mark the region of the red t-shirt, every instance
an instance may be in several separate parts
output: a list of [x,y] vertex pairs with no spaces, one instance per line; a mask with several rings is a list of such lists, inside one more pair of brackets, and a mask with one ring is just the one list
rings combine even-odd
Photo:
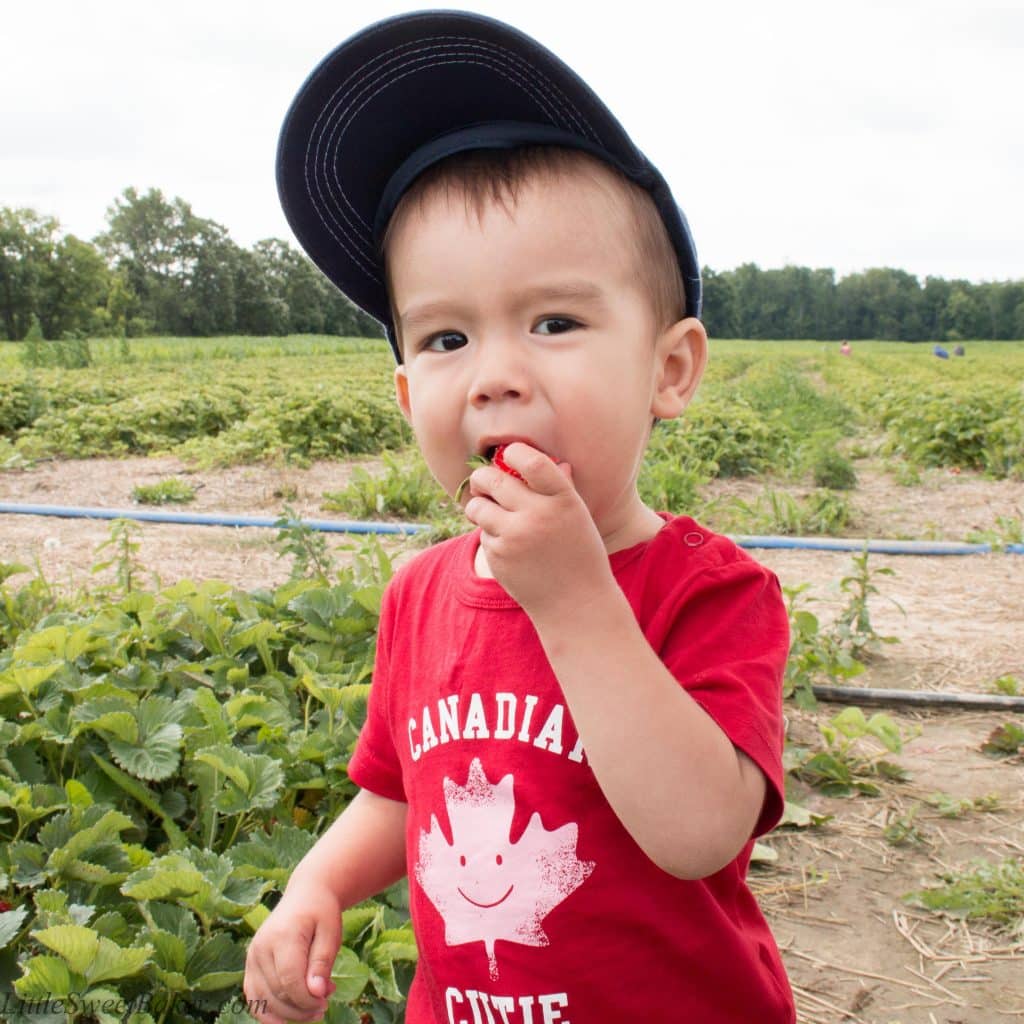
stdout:
[[[409,805],[406,838],[412,920],[420,955],[406,1010],[407,1024],[601,1024],[640,1020],[648,1024],[792,1024],[795,1013],[790,987],[771,932],[745,881],[753,838],[730,865],[701,880],[680,880],[656,866],[630,836],[599,789],[555,676],[529,617],[496,580],[475,575],[479,530],[429,548],[396,572],[384,595],[369,712],[348,772],[358,786]],[[667,524],[652,539],[609,555],[613,572],[652,647],[685,689],[767,776],[767,796],[754,835],[772,829],[783,809],[781,682],[789,641],[787,616],[776,576],[728,540],[683,517],[660,513]],[[629,698],[628,680],[608,680],[608,715]]]

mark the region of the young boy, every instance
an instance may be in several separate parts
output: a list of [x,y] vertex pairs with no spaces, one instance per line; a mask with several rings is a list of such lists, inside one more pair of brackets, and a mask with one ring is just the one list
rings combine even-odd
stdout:
[[[665,184],[588,87],[551,54],[507,25],[461,12],[424,12],[383,21],[347,41],[313,73],[288,113],[277,170],[286,210],[301,242],[331,279],[384,324],[396,355],[395,392],[432,472],[450,494],[459,493],[474,531],[423,551],[396,573],[384,597],[368,717],[348,770],[361,791],[294,872],[280,902],[250,943],[244,987],[247,999],[267,1001],[264,1023],[318,1019],[325,1010],[343,911],[409,874],[411,909],[420,955],[407,1006],[407,1024],[601,1024],[620,1021],[791,1024],[796,1014],[778,950],[744,879],[754,838],[776,824],[783,805],[781,679],[788,646],[787,618],[776,577],[732,544],[687,517],[652,511],[638,498],[637,475],[653,421],[680,416],[698,386],[707,359],[696,257],[688,229]],[[502,456],[469,474],[469,457]]]

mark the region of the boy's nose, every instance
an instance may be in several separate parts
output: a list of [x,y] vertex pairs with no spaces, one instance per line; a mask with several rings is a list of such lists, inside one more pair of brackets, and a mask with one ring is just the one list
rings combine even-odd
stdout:
[[492,344],[483,344],[478,347],[478,356],[470,389],[469,400],[476,408],[497,400],[512,400],[527,398],[530,392],[529,373],[524,353],[513,343],[496,342]]

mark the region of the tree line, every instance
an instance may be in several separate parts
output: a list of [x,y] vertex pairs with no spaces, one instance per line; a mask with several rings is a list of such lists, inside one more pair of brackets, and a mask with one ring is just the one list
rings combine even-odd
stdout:
[[[35,321],[43,339],[68,339],[103,336],[175,335],[180,336],[320,334],[371,337],[381,336],[380,326],[333,287],[301,252],[282,239],[264,239],[248,249],[236,245],[222,225],[196,215],[184,199],[166,199],[160,190],[126,188],[107,210],[105,231],[89,242],[62,232],[58,219],[24,208],[0,208],[0,339],[23,340]],[[705,266],[705,322],[711,337],[929,340],[1024,339],[1024,281],[973,282],[928,276],[922,285],[914,275],[894,268],[874,268],[837,279],[832,268],[787,267],[763,270],[752,262],[719,273]]]

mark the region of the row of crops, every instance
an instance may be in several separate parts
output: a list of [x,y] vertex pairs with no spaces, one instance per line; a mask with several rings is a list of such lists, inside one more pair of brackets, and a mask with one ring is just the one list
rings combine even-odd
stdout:
[[[392,357],[384,344],[311,339],[306,347],[275,345],[267,356],[255,341],[204,360],[197,341],[142,344],[126,363],[112,346],[110,359],[78,370],[21,367],[9,355],[0,368],[0,466],[14,466],[44,457],[85,458],[96,456],[173,453],[198,466],[221,466],[273,459],[303,465],[320,458],[342,458],[400,448],[413,442],[392,398]],[[919,465],[978,469],[999,478],[1024,473],[1024,346],[1008,344],[970,345],[967,359],[934,360],[924,346],[860,344],[851,358],[818,343],[713,343],[710,365],[697,398],[684,418],[658,426],[647,461],[652,472],[711,477],[774,473],[793,477],[810,472],[826,451],[892,454]]]

